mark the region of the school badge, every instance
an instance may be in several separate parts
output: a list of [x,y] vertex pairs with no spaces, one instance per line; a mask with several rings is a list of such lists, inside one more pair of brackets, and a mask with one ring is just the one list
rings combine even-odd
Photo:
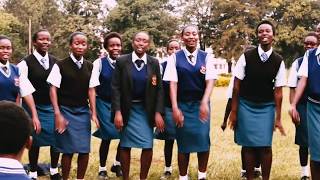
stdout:
[[206,67],[205,66],[201,66],[200,71],[203,75],[204,74],[206,73]]
[[156,75],[153,75],[151,80],[153,81],[151,82],[153,86],[156,86],[157,84],[157,79]]
[[20,78],[16,77],[15,76],[14,81],[15,86],[19,86],[19,79]]

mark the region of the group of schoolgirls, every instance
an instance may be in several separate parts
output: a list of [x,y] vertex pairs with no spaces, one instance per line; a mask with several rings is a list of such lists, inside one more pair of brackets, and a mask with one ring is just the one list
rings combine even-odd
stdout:
[[[60,61],[47,53],[51,43],[50,33],[45,29],[37,31],[33,36],[34,52],[23,59],[17,66],[8,63],[12,52],[12,45],[10,39],[5,36],[0,36],[0,50],[4,49],[4,53],[0,52],[1,100],[9,100],[20,104],[20,97],[23,97],[22,105],[31,115],[34,129],[33,134],[33,142],[29,152],[30,169],[29,178],[37,179],[38,160],[40,147],[45,146],[50,146],[50,154],[51,160],[50,179],[68,179],[74,152],[78,154],[76,179],[84,179],[89,159],[91,132],[90,118],[99,128],[93,135],[102,139],[99,151],[100,163],[98,175],[99,179],[108,179],[106,161],[111,140],[120,138],[116,158],[111,170],[124,179],[129,179],[130,160],[131,148],[142,148],[140,179],[147,179],[149,169],[151,164],[154,132],[156,126],[156,136],[166,140],[165,152],[166,156],[166,167],[162,178],[169,178],[172,172],[171,164],[173,143],[176,138],[178,145],[178,150],[180,179],[188,179],[188,174],[189,153],[197,152],[199,163],[199,179],[206,179],[206,170],[208,161],[210,144],[209,134],[210,122],[210,97],[216,75],[213,70],[212,57],[203,51],[197,49],[198,39],[198,30],[196,26],[186,26],[180,35],[186,47],[180,51],[180,45],[177,40],[173,40],[169,43],[168,52],[176,53],[168,58],[168,61],[159,66],[158,60],[147,54],[150,43],[150,38],[147,32],[137,32],[132,38],[133,53],[120,56],[122,45],[121,36],[117,33],[110,33],[105,37],[104,46],[109,55],[98,59],[92,64],[83,57],[88,47],[87,38],[85,34],[81,32],[72,33],[69,38],[70,56]],[[62,178],[58,171],[59,153],[62,153],[61,163],[62,169]],[[162,79],[165,79],[165,93],[163,92]],[[192,136],[193,141],[189,143]]]

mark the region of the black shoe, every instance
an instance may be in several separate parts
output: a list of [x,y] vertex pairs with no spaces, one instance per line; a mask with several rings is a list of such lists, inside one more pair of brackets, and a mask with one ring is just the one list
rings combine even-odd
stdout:
[[57,173],[53,175],[50,175],[50,179],[53,180],[61,180],[62,178],[60,174],[58,173]]
[[301,176],[301,180],[309,180],[311,179],[307,176],[303,176],[302,178]]
[[100,171],[98,174],[98,179],[101,180],[107,180],[108,178],[107,171]]
[[160,176],[160,180],[166,180],[171,177],[172,173],[169,171],[165,171],[161,177]]
[[254,170],[254,178],[259,178],[262,174],[260,170]]
[[111,168],[111,172],[112,172],[116,173],[116,176],[119,177],[123,175],[122,173],[121,166],[119,165],[113,165]]

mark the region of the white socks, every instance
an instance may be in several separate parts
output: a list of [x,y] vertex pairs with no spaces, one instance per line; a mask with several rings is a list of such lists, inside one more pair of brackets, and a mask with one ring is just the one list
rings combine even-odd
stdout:
[[105,166],[103,167],[99,166],[99,172],[104,171],[106,171],[107,170]]
[[180,180],[188,180],[188,174],[184,176],[181,176],[180,174],[179,179]]
[[168,172],[167,171],[171,173],[172,173],[172,166],[168,167],[165,166],[164,171],[164,172]]
[[115,160],[113,164],[114,166],[121,165],[121,163],[119,161]]
[[37,171],[34,172],[30,171],[28,175],[30,179],[33,178],[37,179]]
[[50,167],[50,175],[53,175],[59,173],[58,170],[58,168],[54,168]]
[[301,177],[306,176],[310,177],[309,176],[309,167],[307,166],[301,166]]
[[200,172],[198,169],[198,179],[206,179],[206,172]]

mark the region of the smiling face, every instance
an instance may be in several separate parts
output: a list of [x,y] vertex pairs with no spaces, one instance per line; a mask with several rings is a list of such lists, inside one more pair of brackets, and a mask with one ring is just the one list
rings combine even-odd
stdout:
[[269,24],[262,24],[258,27],[257,31],[259,43],[263,46],[271,46],[272,42],[273,42],[273,38],[274,36],[272,26]]
[[147,33],[143,32],[140,32],[136,34],[133,39],[132,46],[135,52],[138,56],[138,57],[142,57],[148,49],[149,48],[150,40],[149,35]]
[[49,32],[47,31],[41,31],[37,33],[35,41],[34,40],[33,44],[39,54],[40,53],[41,55],[45,55],[48,51],[49,47],[51,44],[51,37]]
[[0,42],[0,62],[4,64],[8,61],[9,61],[10,58],[12,54],[12,45],[10,40],[8,39],[1,39]]
[[115,37],[108,39],[108,41],[106,49],[108,51],[110,58],[114,60],[118,58],[116,57],[119,57],[121,53],[122,48],[121,41],[119,38]]
[[199,30],[195,27],[197,26],[188,26],[183,30],[181,38],[185,45],[187,49],[191,52],[192,52],[196,49],[199,38],[198,31]]
[[318,44],[318,39],[314,36],[307,36],[304,41],[304,46],[305,50],[312,49],[312,48],[316,48]]
[[73,54],[77,59],[82,57],[86,52],[88,46],[87,43],[87,39],[85,35],[81,34],[77,34],[72,37],[72,41],[70,45],[70,49]]

